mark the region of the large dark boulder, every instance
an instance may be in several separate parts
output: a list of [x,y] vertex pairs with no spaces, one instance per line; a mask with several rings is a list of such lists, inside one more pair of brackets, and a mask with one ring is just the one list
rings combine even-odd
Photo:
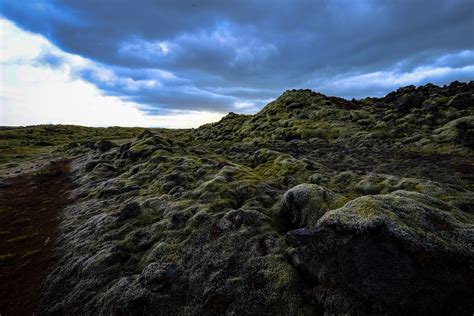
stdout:
[[442,127],[434,131],[433,137],[435,141],[442,143],[453,142],[464,146],[470,148],[474,148],[474,116],[466,116],[449,122]]
[[455,140],[458,143],[470,148],[474,148],[474,122],[471,120],[463,120],[458,123],[456,127],[457,129],[457,134]]
[[96,142],[94,145],[94,149],[95,149],[101,153],[104,153],[111,149],[111,148],[115,146],[115,144],[108,140],[103,140]]
[[120,221],[124,221],[139,216],[141,213],[141,207],[139,203],[135,201],[134,201],[127,203],[124,208],[121,209],[118,215],[119,222]]
[[424,101],[422,105],[422,111],[428,113],[435,113],[439,110],[439,106],[436,102],[431,99],[428,99]]
[[146,287],[153,291],[158,291],[174,280],[175,280],[178,275],[178,269],[176,265],[163,266],[158,263],[154,262],[145,267],[145,268],[142,272],[139,279],[142,284]]
[[474,226],[471,218],[457,209],[423,194],[403,191],[397,191],[388,195],[366,196],[355,199],[341,208],[326,213],[319,221],[314,229],[301,229],[289,232],[286,237],[288,243],[296,248],[289,252],[290,260],[312,288],[314,299],[324,306],[325,310],[335,313],[444,314],[470,314],[474,309],[474,290],[472,277],[474,273]]
[[396,100],[395,104],[398,111],[399,112],[404,114],[408,113],[411,109],[415,108],[419,108],[422,104],[424,100],[423,99],[419,94],[415,93],[408,93],[404,94]]

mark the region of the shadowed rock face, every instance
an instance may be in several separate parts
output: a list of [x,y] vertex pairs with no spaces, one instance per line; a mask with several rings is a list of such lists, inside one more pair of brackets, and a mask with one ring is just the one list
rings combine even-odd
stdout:
[[472,260],[474,256],[472,246],[474,238],[472,226],[464,224],[470,221],[465,214],[439,201],[418,193],[397,191],[391,194],[357,198],[341,208],[326,213],[313,229],[302,229],[289,232],[286,236],[286,241],[296,248],[289,251],[289,257],[295,267],[302,273],[304,277],[313,281],[315,285],[314,298],[323,304],[327,304],[323,292],[327,288],[343,293],[355,304],[363,306],[365,312],[375,312],[380,309],[394,313],[418,312],[423,313],[468,313],[474,306],[472,300],[474,294],[471,277],[473,272]]
[[474,162],[472,143],[474,108],[471,102],[474,84],[456,82],[443,88],[432,85],[402,88],[383,97],[349,101],[305,90],[289,90],[255,115],[229,114],[220,121],[192,130],[145,130],[137,138],[115,143],[69,145],[68,155],[74,156],[72,176],[76,203],[66,208],[56,246],[57,262],[48,278],[40,312],[46,314],[82,313],[123,314],[255,314],[282,314],[367,313],[400,314],[410,313],[463,314],[472,312],[474,217]]

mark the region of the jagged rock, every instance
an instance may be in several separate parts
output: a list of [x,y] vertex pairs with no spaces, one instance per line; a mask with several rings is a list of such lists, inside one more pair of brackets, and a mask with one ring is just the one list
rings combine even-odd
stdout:
[[127,203],[125,207],[121,209],[118,215],[118,217],[119,221],[123,221],[139,216],[141,213],[141,207],[139,203],[135,201],[134,201]]
[[401,96],[401,97],[397,99],[396,103],[396,107],[398,111],[402,113],[406,113],[413,108],[415,108],[420,107],[423,101],[422,97],[415,93],[406,93]]
[[[112,173],[118,170],[112,165],[108,163],[97,163],[93,169],[93,172],[98,173]],[[88,167],[91,167],[91,165],[86,165],[86,169]]]
[[190,216],[189,215],[186,211],[180,211],[182,212],[177,212],[172,215],[171,220],[171,226],[175,229],[184,227],[188,220]]
[[434,131],[433,136],[434,140],[441,143],[454,142],[463,145],[467,147],[473,148],[474,138],[474,116],[467,116],[449,122],[442,127]]
[[168,182],[163,183],[160,188],[160,190],[164,192],[168,192],[174,188],[174,187],[178,185],[176,182],[172,181],[168,181]]
[[188,179],[189,179],[188,175],[184,174],[183,172],[175,171],[163,177],[162,180],[164,182],[172,182],[176,185],[181,185],[185,184]]
[[115,146],[111,141],[106,140],[103,140],[99,141],[94,144],[94,148],[100,152],[100,153],[104,153],[111,149],[111,148]]
[[157,149],[150,146],[149,147],[141,148],[134,148],[132,147],[133,150],[125,151],[123,157],[125,158],[129,158],[133,160],[135,160],[147,158]]
[[451,98],[447,104],[447,106],[451,106],[455,108],[462,109],[468,108],[469,107],[474,106],[474,95],[469,92],[468,92],[457,94]]
[[196,170],[195,173],[194,173],[197,178],[201,178],[202,177],[206,174],[206,170],[204,168],[200,168]]
[[100,185],[98,189],[100,198],[107,198],[114,195],[124,194],[124,193],[132,191],[139,189],[139,186],[132,184],[128,184],[122,180],[120,179],[114,178],[109,180],[103,181]]
[[[301,229],[289,232],[285,239],[296,249],[289,253],[290,259],[307,280],[311,280],[314,287],[315,299],[327,306],[333,304],[330,298],[324,295],[324,288],[330,287],[348,299],[360,302],[366,309],[361,313],[413,313],[458,314],[469,313],[474,308],[472,283],[474,252],[474,227],[468,218],[458,210],[440,201],[418,193],[402,191],[398,191],[388,195],[366,196],[351,201],[341,208],[326,213],[313,229]],[[340,310],[336,312],[353,312],[350,310]]]
[[430,99],[426,100],[425,100],[422,105],[422,110],[425,112],[431,113],[439,111],[438,110],[438,104],[432,100]]
[[81,146],[86,147],[90,149],[94,149],[95,143],[92,141],[82,141],[78,143],[80,147]]
[[154,262],[145,267],[140,276],[139,280],[144,286],[153,291],[158,291],[170,283],[177,278],[179,270],[176,265],[169,265],[164,267],[160,263]]
[[455,139],[456,142],[464,145],[470,148],[474,148],[474,121],[472,120],[463,120],[458,123],[456,127],[457,129],[457,135]]
[[90,171],[94,169],[94,167],[98,165],[100,163],[96,160],[92,160],[88,161],[85,165],[85,171],[89,172]]
[[122,144],[119,148],[119,153],[121,154],[128,150],[131,146],[131,142],[126,143]]

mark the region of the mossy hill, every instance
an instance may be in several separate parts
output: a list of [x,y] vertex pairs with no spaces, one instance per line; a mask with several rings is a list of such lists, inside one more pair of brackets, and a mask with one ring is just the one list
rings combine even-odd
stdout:
[[56,262],[48,277],[39,312],[45,314],[104,314],[209,315],[234,314],[238,315],[391,314],[472,314],[474,299],[474,83],[455,82],[443,87],[432,85],[403,87],[383,97],[351,101],[306,90],[289,90],[254,115],[229,114],[218,122],[187,130],[145,129],[96,129],[67,126],[44,126],[0,130],[1,150],[9,155],[0,162],[5,170],[18,158],[34,160],[37,148],[27,158],[18,148],[25,144],[24,151],[39,147],[71,160],[74,202],[64,210],[56,249]]

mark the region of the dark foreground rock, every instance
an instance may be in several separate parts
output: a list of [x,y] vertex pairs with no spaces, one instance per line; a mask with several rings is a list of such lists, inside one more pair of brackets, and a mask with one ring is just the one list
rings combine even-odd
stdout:
[[302,229],[289,232],[285,238],[295,249],[289,250],[289,256],[292,263],[302,274],[304,279],[311,280],[314,287],[312,298],[331,310],[342,313],[348,310],[360,310],[367,313],[386,312],[400,314],[469,314],[474,308],[474,290],[472,277],[474,273],[474,231],[472,227],[472,219],[458,210],[440,201],[418,193],[397,191],[391,194],[361,197],[350,202],[341,208],[329,212],[311,229]]

